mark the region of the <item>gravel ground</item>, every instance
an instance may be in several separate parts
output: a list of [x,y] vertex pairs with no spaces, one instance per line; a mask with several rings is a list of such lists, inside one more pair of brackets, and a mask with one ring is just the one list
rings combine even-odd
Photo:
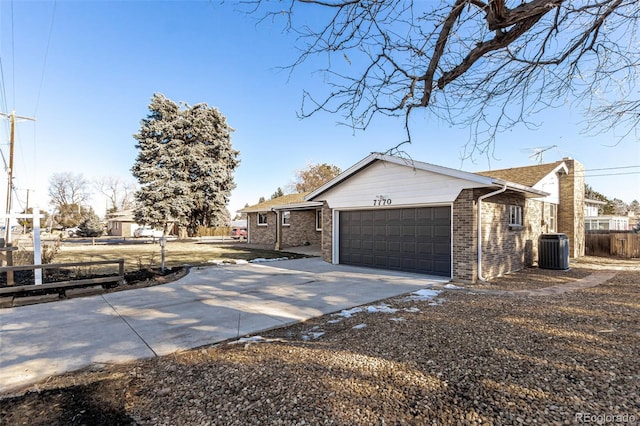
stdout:
[[129,364],[107,366],[55,377],[17,394],[0,397],[0,424],[39,424],[259,425],[334,425],[565,424],[637,424],[640,419],[640,261],[602,264],[586,260],[569,272],[528,269],[494,281],[494,288],[511,289],[538,288],[580,278],[596,269],[617,269],[616,277],[599,286],[551,297],[497,296],[458,290],[444,290],[428,301],[402,297],[382,301],[359,312],[328,315],[231,344],[223,344]]

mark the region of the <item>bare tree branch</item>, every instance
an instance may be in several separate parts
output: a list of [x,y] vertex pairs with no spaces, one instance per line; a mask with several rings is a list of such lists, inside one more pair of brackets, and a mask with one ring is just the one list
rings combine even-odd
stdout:
[[[304,91],[300,117],[308,117],[322,111],[341,115],[344,123],[355,129],[365,129],[377,115],[404,117],[407,140],[412,141],[408,117],[417,109],[426,109],[429,113],[454,125],[469,129],[470,137],[462,157],[471,157],[476,154],[490,155],[497,134],[520,123],[532,128],[539,126],[532,118],[541,110],[569,103],[584,110],[587,118],[586,130],[590,132],[615,128],[623,137],[637,130],[640,118],[637,112],[640,62],[640,1],[629,0],[441,0],[439,4],[408,0],[288,0],[284,5],[256,0],[253,4],[264,19],[284,20],[285,28],[298,36],[299,57],[289,68],[292,73],[310,58],[326,60],[326,66],[319,67],[326,81],[326,92],[312,93]],[[298,23],[297,18],[321,9],[323,18]]]

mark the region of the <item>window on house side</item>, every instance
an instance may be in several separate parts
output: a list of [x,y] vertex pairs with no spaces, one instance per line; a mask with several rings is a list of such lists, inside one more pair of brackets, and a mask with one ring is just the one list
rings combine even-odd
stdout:
[[522,221],[522,207],[520,206],[509,206],[509,225],[512,226],[522,226],[523,222]]
[[282,225],[285,226],[290,226],[290,212],[288,211],[283,211],[282,214]]
[[320,209],[316,210],[316,229],[317,231],[321,231],[322,229],[322,211],[323,210]]
[[549,232],[556,232],[557,230],[557,205],[553,204],[550,204],[549,217]]
[[258,226],[266,226],[267,224],[267,214],[265,213],[258,213],[257,218],[257,222]]

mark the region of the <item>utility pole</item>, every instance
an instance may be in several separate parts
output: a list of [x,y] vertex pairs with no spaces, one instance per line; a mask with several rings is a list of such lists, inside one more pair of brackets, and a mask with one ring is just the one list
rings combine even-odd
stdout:
[[[26,120],[35,121],[35,118],[16,116],[15,111],[12,111],[11,114],[0,113],[0,116],[8,117],[10,120],[10,146],[9,165],[7,173],[8,177],[7,191],[6,212],[7,215],[5,225],[5,247],[12,247],[11,220],[12,197],[13,187],[14,152],[15,138],[15,128],[16,118]],[[6,260],[8,266],[13,266],[13,260],[12,251],[10,250],[6,252]],[[13,284],[13,271],[9,271],[7,274],[7,284]]]

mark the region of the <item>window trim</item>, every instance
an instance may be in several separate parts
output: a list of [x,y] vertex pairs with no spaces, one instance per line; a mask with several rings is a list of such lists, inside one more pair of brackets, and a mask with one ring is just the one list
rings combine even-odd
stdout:
[[282,216],[281,222],[282,226],[291,226],[291,212],[289,211],[282,211],[281,218]]
[[316,223],[316,231],[322,231],[322,209],[316,209],[316,213],[315,217]]
[[[257,226],[268,226],[268,217],[266,212],[264,213],[259,213],[261,212],[257,213]],[[261,218],[261,217],[265,219],[264,220],[262,223]]]
[[557,205],[552,203],[550,203],[549,208],[549,232],[557,232],[558,227],[557,224],[558,217],[557,214]]
[[510,227],[523,227],[523,222],[522,207],[515,205],[510,205],[509,208],[509,219],[508,217]]

